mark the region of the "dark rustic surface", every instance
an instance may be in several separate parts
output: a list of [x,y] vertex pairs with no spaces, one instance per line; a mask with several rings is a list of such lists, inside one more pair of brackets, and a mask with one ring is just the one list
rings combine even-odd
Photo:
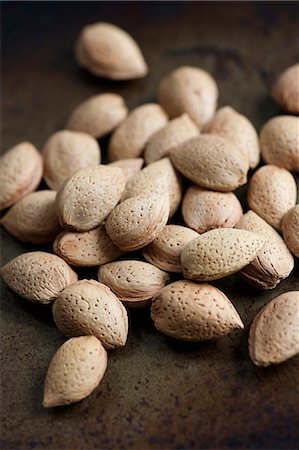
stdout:
[[[41,405],[44,378],[50,358],[64,339],[53,324],[50,308],[32,305],[19,298],[2,285],[1,300],[2,337],[1,342],[1,440],[3,449],[195,449],[203,448],[298,449],[298,375],[299,359],[295,358],[279,366],[266,369],[256,368],[249,360],[247,346],[248,327],[255,314],[269,299],[288,290],[299,289],[297,261],[297,278],[295,272],[274,291],[262,292],[249,288],[236,276],[215,283],[231,298],[244,321],[247,329],[213,343],[189,344],[176,342],[157,333],[150,321],[148,311],[132,313],[130,335],[126,348],[109,353],[109,368],[101,385],[89,398],[78,404],[47,411]],[[154,99],[159,79],[176,66],[184,64],[198,65],[210,71],[217,80],[220,90],[220,105],[229,104],[248,116],[258,128],[265,120],[281,112],[268,95],[269,85],[277,73],[297,60],[298,54],[296,28],[298,24],[298,3],[277,2],[271,3],[128,3],[80,2],[56,3],[10,3],[2,4],[2,149],[6,149],[22,140],[29,140],[40,147],[51,132],[62,128],[71,109],[88,96],[101,92],[114,91],[124,95],[130,108]],[[82,26],[99,20],[113,22],[130,31],[140,44],[150,67],[150,75],[145,79],[129,82],[112,82],[94,78],[77,67],[73,59],[72,45]],[[31,247],[18,244],[2,230],[2,264]],[[94,275],[96,271],[90,270],[85,275]]]

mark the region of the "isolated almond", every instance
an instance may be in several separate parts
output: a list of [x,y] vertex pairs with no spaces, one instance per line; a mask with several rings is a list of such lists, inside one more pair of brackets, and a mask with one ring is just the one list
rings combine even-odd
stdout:
[[41,155],[35,147],[30,142],[22,142],[4,153],[0,158],[0,211],[10,206],[29,193],[34,191],[40,183],[43,171],[43,163]]
[[295,256],[299,258],[299,204],[292,208],[287,212],[283,218],[282,223],[282,230],[284,239],[288,247]]
[[89,71],[94,75],[117,80],[122,80],[133,79],[143,77],[147,74],[148,70],[147,66],[140,49],[136,42],[127,32],[113,24],[103,22],[99,22],[84,27],[81,32],[75,47],[75,54],[78,64]]
[[175,272],[179,273],[183,271],[181,264],[180,258],[182,251],[188,242],[198,237],[198,233],[191,229],[183,226],[170,224],[172,225],[166,225],[156,239],[143,249],[143,255],[146,260],[155,266],[163,270],[170,272]]
[[227,297],[219,290],[213,286],[206,283],[199,284],[188,281],[182,280],[170,284],[162,289],[157,297],[153,299],[151,310],[151,316],[157,329],[161,332],[174,338],[187,341],[201,341],[215,339],[227,334],[236,329],[240,329],[244,328],[242,321],[234,307]]
[[281,107],[287,111],[293,113],[299,113],[299,63],[288,68],[280,74],[274,85],[272,90],[272,94],[274,98]]
[[236,228],[253,232],[265,238],[265,243],[256,256],[240,273],[247,282],[255,287],[263,289],[273,289],[279,282],[288,277],[294,267],[294,260],[284,241],[275,229],[253,211],[249,211],[244,214],[236,225]]
[[219,279],[239,271],[253,260],[265,242],[265,238],[257,234],[248,231],[230,228],[219,228],[205,233],[188,243],[183,250],[181,256],[181,261],[183,268],[185,278],[192,280],[207,281]]
[[100,164],[101,155],[99,146],[96,140],[87,134],[73,131],[63,130],[55,133],[47,140],[42,150],[44,161],[44,178],[47,184],[51,189],[58,190],[67,179],[80,169]]
[[154,240],[159,234],[167,222],[169,214],[169,205],[168,194],[155,195],[153,194],[141,194],[141,195],[127,199],[115,208],[109,216],[106,222],[106,230],[109,236],[116,246],[123,251],[133,251],[144,247]]
[[141,156],[145,146],[154,133],[166,125],[168,119],[166,114],[162,108],[157,104],[153,103],[149,103],[138,107],[131,111],[127,118],[124,120],[114,132],[111,137],[108,148],[108,156],[111,161],[114,161],[120,159],[135,158]]
[[272,364],[277,364],[285,361],[299,353],[299,318],[298,314],[299,308],[299,291],[291,291],[282,294],[272,300],[258,313],[253,322],[250,329],[249,340],[249,351],[252,361],[259,366],[268,366]]
[[192,184],[187,190],[183,199],[182,206],[182,215],[187,226],[195,230],[200,234],[215,228],[233,228],[243,214],[242,207],[237,197],[234,193],[226,193],[207,190]]
[[111,349],[125,345],[127,339],[128,329],[128,316],[125,308],[112,291],[105,285],[94,280],[80,280],[67,288],[59,295],[53,305],[53,316],[55,323],[60,331],[65,335],[69,337],[84,335],[94,335],[100,340],[106,349]]
[[15,293],[28,300],[36,303],[47,304],[55,300],[61,291],[71,284],[77,281],[77,275],[68,265],[64,260],[57,256],[46,252],[39,251],[35,251],[21,254],[13,259],[1,268],[0,273],[5,282]]
[[67,121],[66,128],[72,130],[86,133],[98,139],[110,133],[126,118],[128,111],[123,98],[120,95],[112,93],[103,93],[105,94],[96,95],[89,98],[78,105],[71,114]]
[[121,168],[125,172],[127,177],[127,181],[134,177],[140,171],[142,167],[144,162],[143,158],[131,158],[127,159],[117,160],[108,164],[108,166],[117,167]]
[[272,226],[278,230],[280,229],[282,219],[285,214],[296,204],[297,188],[295,180],[291,173],[284,169],[271,165],[267,165],[260,168],[255,172],[248,185],[247,199],[249,207]]
[[56,200],[58,215],[61,225],[65,228],[81,231],[88,231],[100,225],[118,203],[125,187],[126,177],[122,169],[100,165],[81,169],[68,179],[58,192]]
[[49,365],[45,381],[43,407],[52,407],[69,404],[80,401],[92,393],[100,383],[103,377],[107,367],[107,353],[99,340],[93,336],[80,336],[68,340],[60,347],[54,355]]
[[57,215],[55,202],[56,192],[49,190],[41,190],[27,195],[21,199],[10,208],[6,215],[2,218],[1,223],[7,231],[17,239],[23,242],[29,242],[35,244],[42,244],[52,242],[61,230]]
[[98,274],[99,281],[108,286],[127,307],[143,307],[149,305],[152,297],[158,294],[169,280],[169,275],[151,264],[142,261],[132,260],[111,262],[100,267]]

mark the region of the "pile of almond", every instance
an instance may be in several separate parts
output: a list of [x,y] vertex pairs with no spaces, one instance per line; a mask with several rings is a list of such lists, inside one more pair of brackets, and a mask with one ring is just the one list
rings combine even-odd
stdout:
[[[271,119],[262,128],[259,136],[249,119],[229,106],[217,109],[218,89],[215,80],[201,68],[185,66],[176,69],[162,79],[158,88],[158,103],[144,104],[129,112],[124,100],[120,95],[109,93],[97,95],[81,103],[68,118],[65,128],[49,137],[40,152],[30,142],[21,142],[0,157],[0,210],[9,209],[1,220],[2,226],[19,241],[38,245],[53,243],[53,253],[38,250],[21,254],[2,267],[1,274],[8,286],[21,297],[35,303],[52,304],[55,324],[68,339],[52,357],[45,380],[44,406],[49,407],[76,402],[88,396],[101,382],[107,366],[107,351],[126,345],[128,333],[128,308],[148,307],[156,329],[176,339],[195,341],[215,339],[245,327],[237,311],[238,298],[230,299],[211,283],[238,271],[241,283],[248,283],[259,289],[273,289],[294,270],[295,257],[299,258],[299,206],[296,202],[298,189],[292,172],[299,172],[299,118],[294,115],[282,115]],[[93,74],[117,80],[144,77],[148,69],[140,48],[130,35],[112,24],[98,23],[84,28],[76,43],[75,52],[78,63]],[[249,332],[249,353],[253,362],[260,366],[281,363],[299,352],[299,291],[290,291],[272,299],[255,317]],[[299,114],[299,63],[283,72],[273,88],[273,96],[288,113]],[[78,280],[76,268],[98,266],[98,280]],[[244,212],[238,198],[233,191],[247,183],[248,212]],[[108,164],[101,164],[100,138],[111,133],[108,148]],[[37,190],[43,177],[49,189]],[[181,210],[183,219],[176,223],[175,213]],[[265,165],[259,166],[260,153]]]

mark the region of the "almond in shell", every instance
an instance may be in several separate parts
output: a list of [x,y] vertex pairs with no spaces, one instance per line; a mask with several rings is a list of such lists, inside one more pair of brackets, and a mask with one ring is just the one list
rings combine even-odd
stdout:
[[295,256],[299,259],[299,204],[292,208],[287,212],[283,218],[282,225],[282,230],[284,239],[288,247]]
[[274,85],[272,90],[272,94],[277,103],[288,112],[298,114],[299,112],[299,63],[298,63],[284,70],[279,76]]

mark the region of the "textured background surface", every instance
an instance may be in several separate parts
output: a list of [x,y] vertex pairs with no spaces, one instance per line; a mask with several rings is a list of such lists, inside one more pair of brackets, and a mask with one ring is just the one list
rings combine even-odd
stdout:
[[[116,449],[120,448],[149,449],[213,448],[290,449],[298,448],[298,358],[268,369],[255,368],[249,359],[247,348],[248,327],[256,312],[271,298],[290,289],[299,289],[297,260],[297,279],[294,273],[273,292],[262,292],[249,288],[237,276],[215,283],[231,298],[245,323],[246,330],[213,343],[187,344],[173,341],[155,332],[147,311],[131,313],[131,329],[127,347],[110,353],[108,370],[100,387],[86,400],[78,404],[53,410],[45,410],[41,405],[44,377],[50,358],[64,339],[53,325],[50,308],[31,305],[20,299],[3,285],[1,295],[1,436],[3,449]],[[52,132],[62,128],[69,113],[82,99],[99,92],[114,91],[124,95],[130,108],[154,99],[159,79],[176,66],[184,64],[198,65],[210,71],[220,86],[220,105],[229,104],[248,116],[258,128],[270,117],[281,112],[268,95],[268,88],[274,76],[298,58],[296,30],[299,4],[283,2],[265,3],[122,3],[2,3],[2,149],[6,149],[22,140],[29,140],[39,147]],[[82,26],[100,20],[113,22],[130,31],[140,44],[151,69],[146,79],[129,82],[113,82],[97,79],[79,69],[73,60],[72,45]],[[30,248],[16,243],[2,230],[2,263]],[[92,277],[96,272],[92,269],[84,274]]]

